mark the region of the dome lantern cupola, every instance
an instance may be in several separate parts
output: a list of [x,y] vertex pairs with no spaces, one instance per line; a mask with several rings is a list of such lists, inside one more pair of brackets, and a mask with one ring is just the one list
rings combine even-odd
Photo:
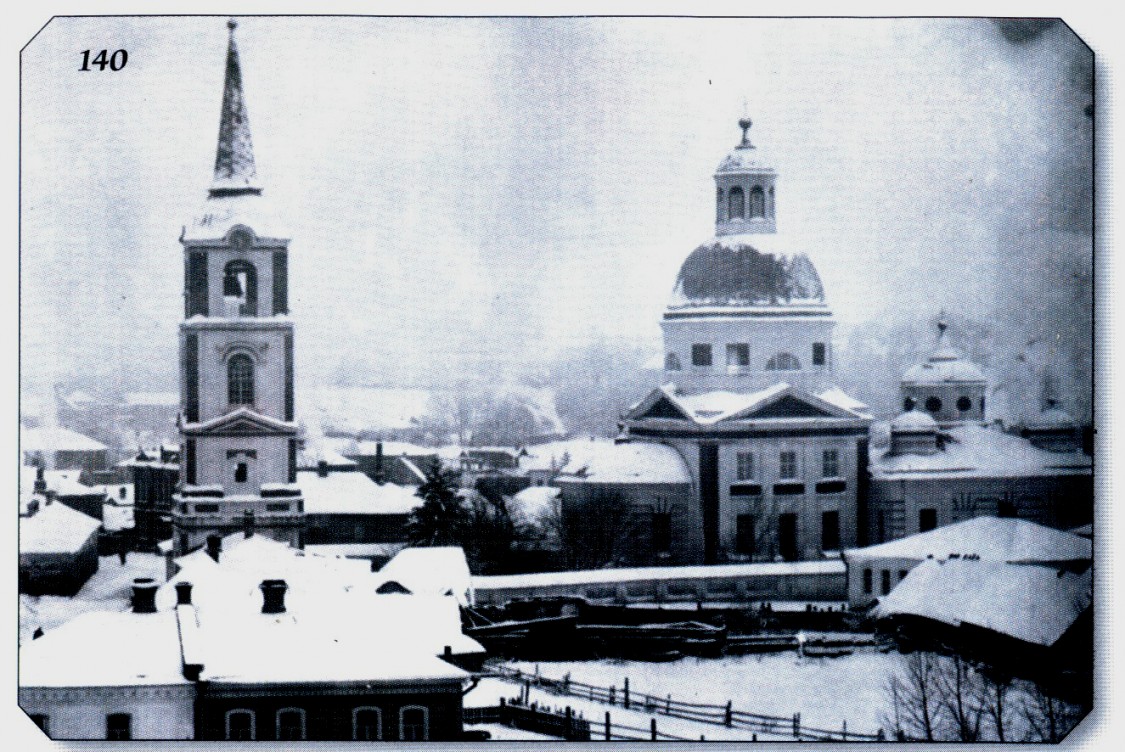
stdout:
[[763,156],[750,140],[749,132],[752,122],[750,118],[744,117],[738,121],[742,132],[742,140],[720,163],[714,176],[716,184],[716,235],[771,233],[776,232],[775,213],[775,183],[777,175],[773,168],[767,164]]
[[937,321],[938,334],[937,347],[926,361],[911,368],[906,372],[901,382],[904,410],[923,409],[943,427],[973,422],[980,423],[985,422],[985,392],[988,382],[979,367],[962,357],[958,351],[948,344],[946,334],[948,326],[943,311]]

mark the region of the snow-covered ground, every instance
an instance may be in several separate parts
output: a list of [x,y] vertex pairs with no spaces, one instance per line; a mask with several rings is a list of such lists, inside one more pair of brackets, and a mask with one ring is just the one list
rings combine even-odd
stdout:
[[36,627],[48,631],[83,613],[94,611],[122,611],[129,607],[133,578],[151,577],[160,582],[164,581],[165,563],[163,558],[154,554],[129,552],[126,564],[122,565],[117,555],[100,557],[98,570],[74,597],[20,595],[19,639],[21,643],[31,639]]
[[[625,676],[629,678],[631,691],[691,702],[721,705],[730,700],[736,710],[785,717],[800,712],[802,725],[838,730],[846,719],[850,731],[873,734],[884,724],[883,715],[889,710],[883,687],[902,658],[897,653],[860,653],[838,658],[806,658],[787,652],[708,659],[687,657],[666,664],[613,660],[570,662],[514,662],[509,665],[533,673],[537,666],[542,676],[561,679],[569,672],[572,680],[594,685],[622,687]],[[657,715],[659,729],[679,735],[696,737],[703,732],[710,739],[749,738],[749,732],[682,721]],[[497,703],[500,696],[512,696],[517,693],[514,683],[488,680],[466,697],[466,705],[479,706]],[[554,695],[533,688],[531,699],[554,706],[581,705],[587,717],[602,718],[608,706]],[[643,723],[628,722],[646,728],[648,715],[635,714]],[[488,681],[496,681],[499,686],[489,686]],[[615,707],[614,716],[623,711]],[[678,728],[685,723],[684,734]]]

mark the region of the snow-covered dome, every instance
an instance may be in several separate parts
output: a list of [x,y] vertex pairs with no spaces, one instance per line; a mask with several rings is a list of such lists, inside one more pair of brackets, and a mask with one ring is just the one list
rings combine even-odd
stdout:
[[738,122],[743,131],[742,141],[729,153],[725,156],[716,169],[716,173],[761,172],[774,172],[773,168],[769,164],[761,150],[749,142],[748,133],[751,123],[750,118],[743,118]]
[[903,384],[929,384],[949,382],[986,382],[985,376],[975,364],[962,358],[960,352],[945,343],[945,322],[939,322],[939,342],[938,347],[925,362],[908,369],[903,378]]
[[686,259],[680,269],[668,307],[672,310],[695,307],[728,306],[756,306],[825,305],[825,295],[818,272],[805,254],[786,255],[762,252],[761,245],[774,239],[759,235],[728,235],[715,238],[697,247]]
[[890,422],[890,433],[913,433],[937,430],[938,425],[934,418],[923,412],[916,409],[901,414]]

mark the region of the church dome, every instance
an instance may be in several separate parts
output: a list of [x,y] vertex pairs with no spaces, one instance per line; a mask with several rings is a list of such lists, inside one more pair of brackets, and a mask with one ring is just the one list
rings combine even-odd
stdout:
[[902,380],[903,384],[936,384],[952,382],[978,382],[982,384],[987,380],[979,367],[967,360],[963,359],[959,351],[947,344],[945,337],[946,325],[944,320],[938,322],[939,334],[938,347],[925,362],[914,366],[907,370]]
[[805,254],[790,255],[767,252],[761,247],[774,238],[759,235],[745,236],[728,235],[715,238],[695,248],[681,266],[668,307],[672,310],[700,307],[740,307],[812,305],[822,307],[826,306],[824,291],[818,272]]

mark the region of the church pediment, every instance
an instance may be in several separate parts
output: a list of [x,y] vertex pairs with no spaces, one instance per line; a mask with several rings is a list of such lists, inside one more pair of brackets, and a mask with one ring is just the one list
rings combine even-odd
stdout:
[[185,435],[198,436],[210,435],[239,436],[286,435],[295,434],[297,429],[295,425],[264,416],[245,408],[241,408],[228,414],[202,423],[185,425],[183,431]]
[[759,408],[739,416],[740,419],[797,418],[832,417],[837,417],[837,415],[807,401],[803,400],[792,394],[788,394]]
[[631,420],[638,420],[658,418],[680,420],[688,420],[689,416],[668,395],[663,389],[656,389],[628,413],[626,417]]

